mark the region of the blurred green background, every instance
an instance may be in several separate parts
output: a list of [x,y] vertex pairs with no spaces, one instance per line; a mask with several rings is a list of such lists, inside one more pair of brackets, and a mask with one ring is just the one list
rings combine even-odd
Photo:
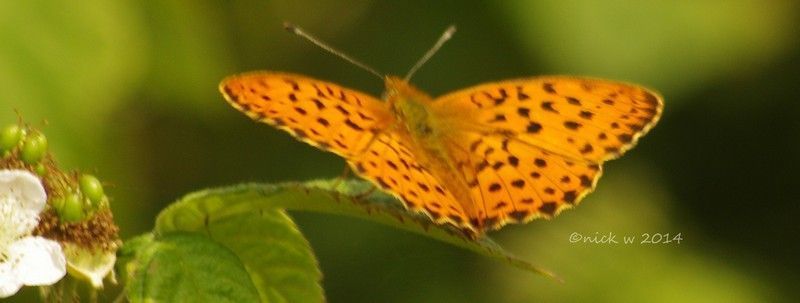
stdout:
[[[559,284],[444,244],[370,223],[322,214],[293,213],[315,250],[325,276],[324,287],[330,302],[607,302],[630,301],[663,302],[790,302],[797,297],[800,263],[798,173],[800,169],[800,56],[798,3],[791,1],[486,1],[176,1],[0,1],[0,123],[17,122],[16,109],[25,120],[44,130],[62,167],[94,172],[105,181],[124,238],[149,231],[159,210],[183,194],[203,188],[252,181],[275,182],[339,176],[345,162],[264,125],[256,124],[228,106],[217,91],[217,83],[228,74],[260,69],[298,72],[379,95],[382,81],[282,30],[282,21],[291,21],[383,72],[403,74],[450,23],[459,26],[458,34],[415,76],[414,83],[434,96],[480,82],[543,74],[575,74],[629,81],[652,87],[665,95],[666,110],[660,124],[621,160],[610,162],[596,192],[586,198],[581,206],[552,220],[508,227],[492,235],[509,250],[559,274],[567,282]],[[644,233],[682,234],[681,244],[573,244],[568,240],[572,233],[640,236]]]

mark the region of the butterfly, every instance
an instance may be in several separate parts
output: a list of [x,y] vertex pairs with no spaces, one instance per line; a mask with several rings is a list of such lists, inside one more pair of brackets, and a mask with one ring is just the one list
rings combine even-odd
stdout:
[[475,235],[498,229],[509,223],[524,223],[536,218],[550,218],[575,205],[594,188],[602,172],[602,162],[617,158],[635,145],[638,139],[654,126],[662,113],[663,101],[657,93],[636,85],[598,79],[562,76],[545,76],[486,83],[463,89],[434,98],[414,87],[405,78],[386,76],[383,100],[362,92],[329,82],[293,73],[261,71],[231,76],[223,80],[219,87],[225,99],[234,107],[254,120],[272,125],[315,147],[342,156],[355,173],[401,200],[409,211],[425,213],[436,224],[449,224]]

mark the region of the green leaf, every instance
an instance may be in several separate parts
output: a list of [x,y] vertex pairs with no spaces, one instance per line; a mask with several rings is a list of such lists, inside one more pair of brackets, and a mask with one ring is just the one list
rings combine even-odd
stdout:
[[[361,181],[344,181],[337,185],[335,181],[312,181],[303,183],[261,184],[246,184],[201,191],[190,194],[166,209],[159,216],[156,223],[156,232],[163,232],[179,230],[188,231],[198,231],[205,230],[207,225],[246,213],[276,209],[312,211],[356,217],[416,233],[457,246],[506,263],[515,267],[557,279],[553,274],[514,256],[503,249],[489,238],[484,236],[474,239],[468,237],[458,230],[449,226],[435,225],[425,216],[408,212],[396,199],[377,190],[367,194],[372,187],[369,183]],[[258,237],[267,237],[259,233]]]
[[134,263],[128,263],[126,267],[132,275],[127,285],[128,299],[132,302],[257,302],[259,295],[246,269],[235,254],[225,247],[200,234],[187,232],[173,232],[157,237],[140,237],[135,245],[138,249]]
[[[245,207],[236,209],[218,209],[204,208],[201,201],[191,201],[183,200],[163,213],[159,218],[166,218],[184,212],[195,212],[202,217],[214,219],[202,220],[199,225],[159,226],[152,235],[138,237],[127,243],[120,253],[121,264],[125,264],[122,270],[128,286],[127,294],[132,302],[148,301],[153,298],[172,300],[176,298],[193,302],[203,301],[260,302],[320,302],[324,300],[324,295],[319,283],[321,276],[310,246],[284,211],[276,208],[258,209]],[[226,201],[229,206],[246,205],[245,201],[236,201],[234,197],[218,196],[215,201]],[[227,271],[221,269],[209,271],[209,262],[219,261],[213,267],[232,267]],[[244,288],[232,288],[228,285],[232,280]],[[167,260],[154,266],[150,265],[159,260]],[[184,249],[175,248],[179,245],[190,245]],[[187,286],[185,290],[172,285]],[[183,243],[176,243],[176,236]]]
[[413,232],[467,249],[522,269],[555,278],[552,274],[510,254],[486,236],[474,240],[453,227],[432,224],[426,216],[407,212],[396,199],[378,191],[372,191],[369,183],[362,181],[312,181],[303,183],[261,184],[246,184],[200,191],[188,195],[161,212],[157,219],[153,233],[135,238],[127,243],[120,251],[118,264],[126,280],[128,297],[132,302],[172,300],[194,301],[269,302],[323,302],[324,296],[320,282],[321,274],[310,246],[289,217],[285,214],[284,209],[322,212],[356,217]]

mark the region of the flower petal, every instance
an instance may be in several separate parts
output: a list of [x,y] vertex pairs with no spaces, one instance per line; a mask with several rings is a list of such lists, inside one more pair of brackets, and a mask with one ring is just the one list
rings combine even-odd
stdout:
[[21,282],[25,285],[50,285],[61,279],[66,274],[66,259],[61,247],[57,242],[37,236],[38,237],[26,237],[15,242],[9,247],[9,260],[16,260],[13,265],[17,278]]
[[65,244],[64,250],[69,259],[67,264],[70,275],[80,279],[89,281],[95,289],[101,289],[103,286],[103,279],[111,273],[116,261],[116,256],[115,251],[91,250],[72,244]]
[[0,298],[6,298],[16,294],[23,284],[18,278],[12,266],[11,262],[2,262],[0,265]]
[[2,170],[0,173],[0,184],[2,184],[2,190],[13,190],[19,197],[22,202],[22,206],[25,211],[33,213],[37,217],[46,204],[46,192],[40,179],[28,171],[24,170]]

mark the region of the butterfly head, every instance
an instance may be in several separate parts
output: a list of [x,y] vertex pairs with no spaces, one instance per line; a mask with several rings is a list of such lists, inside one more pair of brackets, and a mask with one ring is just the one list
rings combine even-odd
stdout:
[[393,76],[386,76],[385,81],[386,88],[384,96],[390,110],[401,122],[407,126],[412,133],[424,133],[429,131],[428,119],[430,106],[432,102],[432,98],[411,85],[405,80],[401,78]]

